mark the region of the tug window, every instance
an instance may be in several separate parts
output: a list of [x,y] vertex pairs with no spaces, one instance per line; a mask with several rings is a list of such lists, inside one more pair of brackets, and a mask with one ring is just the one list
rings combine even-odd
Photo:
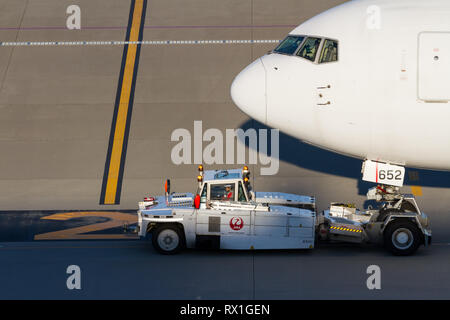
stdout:
[[242,182],[239,182],[238,200],[238,201],[245,202],[247,201],[244,190],[242,184]]
[[207,183],[205,183],[203,189],[201,193],[201,203],[205,203],[207,199]]
[[229,183],[231,184],[215,184],[210,186],[210,192],[211,192],[210,196],[210,200],[221,200],[234,201],[234,196],[235,192],[234,191],[235,187],[234,183]]
[[304,58],[314,62],[316,57],[317,52],[321,42],[321,38],[314,38],[310,37],[308,38],[307,38],[298,52],[297,55]]
[[334,62],[338,60],[338,42],[334,40],[325,39],[325,41],[322,50],[319,62],[320,63]]
[[289,36],[284,39],[274,51],[274,52],[279,53],[292,55],[303,41],[305,37],[297,36]]

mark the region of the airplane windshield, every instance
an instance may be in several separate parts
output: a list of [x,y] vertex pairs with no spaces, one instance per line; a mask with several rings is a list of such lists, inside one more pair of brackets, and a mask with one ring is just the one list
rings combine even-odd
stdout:
[[338,42],[334,40],[325,39],[325,40],[322,51],[319,61],[319,63],[334,62],[338,60]]
[[291,55],[295,53],[295,52],[299,46],[303,41],[305,37],[297,36],[287,36],[289,37],[285,38],[273,52]]
[[297,55],[303,58],[307,59],[311,61],[315,61],[316,55],[322,39],[318,38],[308,37],[304,42],[301,48],[297,53]]
[[271,52],[289,55],[295,55],[297,56],[319,64],[338,61],[338,41],[325,38],[289,35]]

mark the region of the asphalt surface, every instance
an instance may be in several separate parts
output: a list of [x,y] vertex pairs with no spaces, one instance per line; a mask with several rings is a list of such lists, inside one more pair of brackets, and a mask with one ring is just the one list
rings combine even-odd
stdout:
[[[17,242],[0,244],[0,299],[204,299],[419,299],[450,299],[450,277],[448,271],[450,260],[450,247],[447,243],[426,249],[421,248],[414,257],[395,257],[377,247],[365,247],[349,245],[329,245],[310,251],[224,251],[203,251],[189,250],[174,256],[161,256],[148,243],[141,241],[74,241],[59,242]],[[68,290],[66,284],[69,275],[65,272],[69,265],[78,265],[81,271],[81,290]],[[369,265],[379,265],[381,272],[381,290],[368,290],[366,283],[368,278],[367,269]]]
[[[415,191],[419,205],[431,218],[435,246],[421,250],[413,257],[393,257],[379,248],[352,246],[320,248],[311,252],[232,252],[190,251],[174,257],[159,256],[145,243],[134,241],[57,241],[11,242],[34,240],[36,234],[105,223],[108,217],[80,217],[67,224],[60,221],[43,221],[42,217],[60,212],[101,210],[131,212],[143,196],[162,194],[164,179],[171,178],[173,191],[193,191],[196,184],[196,164],[173,164],[170,151],[177,144],[170,139],[175,129],[185,128],[193,135],[194,121],[200,120],[206,129],[265,128],[242,113],[232,102],[229,91],[232,80],[246,65],[273,48],[274,44],[211,44],[187,45],[142,46],[137,71],[127,147],[121,184],[120,204],[99,205],[124,53],[124,46],[42,46],[0,47],[0,228],[0,298],[52,298],[245,299],[356,299],[360,298],[445,299],[449,297],[449,279],[447,275],[450,237],[450,173],[407,169],[405,192]],[[254,40],[283,39],[289,31],[312,16],[346,1],[342,0],[229,0],[148,0],[145,12],[142,40]],[[82,30],[66,30],[66,9],[73,0],[0,0],[0,41],[122,41],[126,39],[130,15],[130,0],[80,0]],[[274,176],[260,175],[261,163],[250,165],[254,189],[258,191],[277,191],[316,196],[319,211],[324,209],[333,201],[354,203],[359,207],[367,206],[365,194],[372,185],[360,181],[361,161],[314,148],[280,133],[280,171]],[[78,264],[82,268],[83,286],[81,291],[68,291],[65,285],[67,265]],[[369,291],[366,286],[366,267],[372,264],[380,265],[382,272],[382,289]],[[218,165],[205,168],[224,168],[228,166]]]

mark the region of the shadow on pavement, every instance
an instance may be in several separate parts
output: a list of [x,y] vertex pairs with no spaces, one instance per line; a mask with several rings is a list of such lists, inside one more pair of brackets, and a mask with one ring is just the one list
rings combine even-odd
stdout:
[[[362,160],[349,157],[306,144],[295,138],[280,131],[280,160],[286,162],[290,163],[302,168],[319,172],[358,180],[358,194],[365,195],[368,189],[375,184],[367,182],[361,180],[361,172]],[[405,185],[416,185],[428,187],[450,188],[450,172],[425,170],[419,169],[407,168],[407,173],[405,177]],[[272,129],[257,121],[253,120],[249,120],[241,125],[242,130],[253,128],[257,130],[261,129]],[[412,171],[418,172],[419,180],[411,180],[408,173]],[[270,130],[268,132],[268,145],[269,155],[271,150],[270,141]],[[244,144],[249,148],[251,147],[247,138]]]

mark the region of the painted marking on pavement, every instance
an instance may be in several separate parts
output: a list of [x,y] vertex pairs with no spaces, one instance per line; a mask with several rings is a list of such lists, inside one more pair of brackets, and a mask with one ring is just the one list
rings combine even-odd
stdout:
[[[276,28],[294,28],[298,25],[277,25],[271,24],[273,25],[152,25],[144,26],[144,29],[253,29]],[[0,31],[25,31],[48,30],[63,30],[68,31],[67,26],[42,26],[20,27],[0,27]],[[83,26],[80,30],[116,30],[127,29],[127,26]]]
[[33,41],[23,42],[0,42],[0,47],[23,46],[108,46],[139,45],[196,45],[219,44],[255,44],[278,43],[282,40],[152,40],[150,41],[51,41],[39,42]]
[[33,240],[74,240],[113,239],[128,239],[137,238],[137,235],[119,234],[86,234],[86,233],[121,227],[125,224],[129,225],[132,224],[137,223],[137,215],[129,214],[118,212],[86,211],[88,212],[70,212],[58,213],[43,217],[41,220],[45,220],[66,221],[74,218],[93,217],[102,217],[110,219],[109,221],[101,223],[92,224],[84,226],[66,229],[35,235]]
[[146,10],[147,0],[132,0],[130,10],[129,27],[127,31],[126,40],[133,42],[124,46],[123,56],[115,105],[105,166],[100,199],[99,204],[114,205],[120,204],[120,199],[129,133],[130,128],[135,87],[139,62],[141,45],[135,42],[142,41]]
[[[414,196],[418,197],[423,195],[422,188],[421,186],[415,186],[413,185],[409,187],[411,187],[411,191]],[[419,181],[419,172],[414,170],[408,172],[409,179],[411,182],[414,181]]]
[[422,196],[423,195],[422,188],[421,186],[411,186],[411,190],[412,194],[416,197]]

